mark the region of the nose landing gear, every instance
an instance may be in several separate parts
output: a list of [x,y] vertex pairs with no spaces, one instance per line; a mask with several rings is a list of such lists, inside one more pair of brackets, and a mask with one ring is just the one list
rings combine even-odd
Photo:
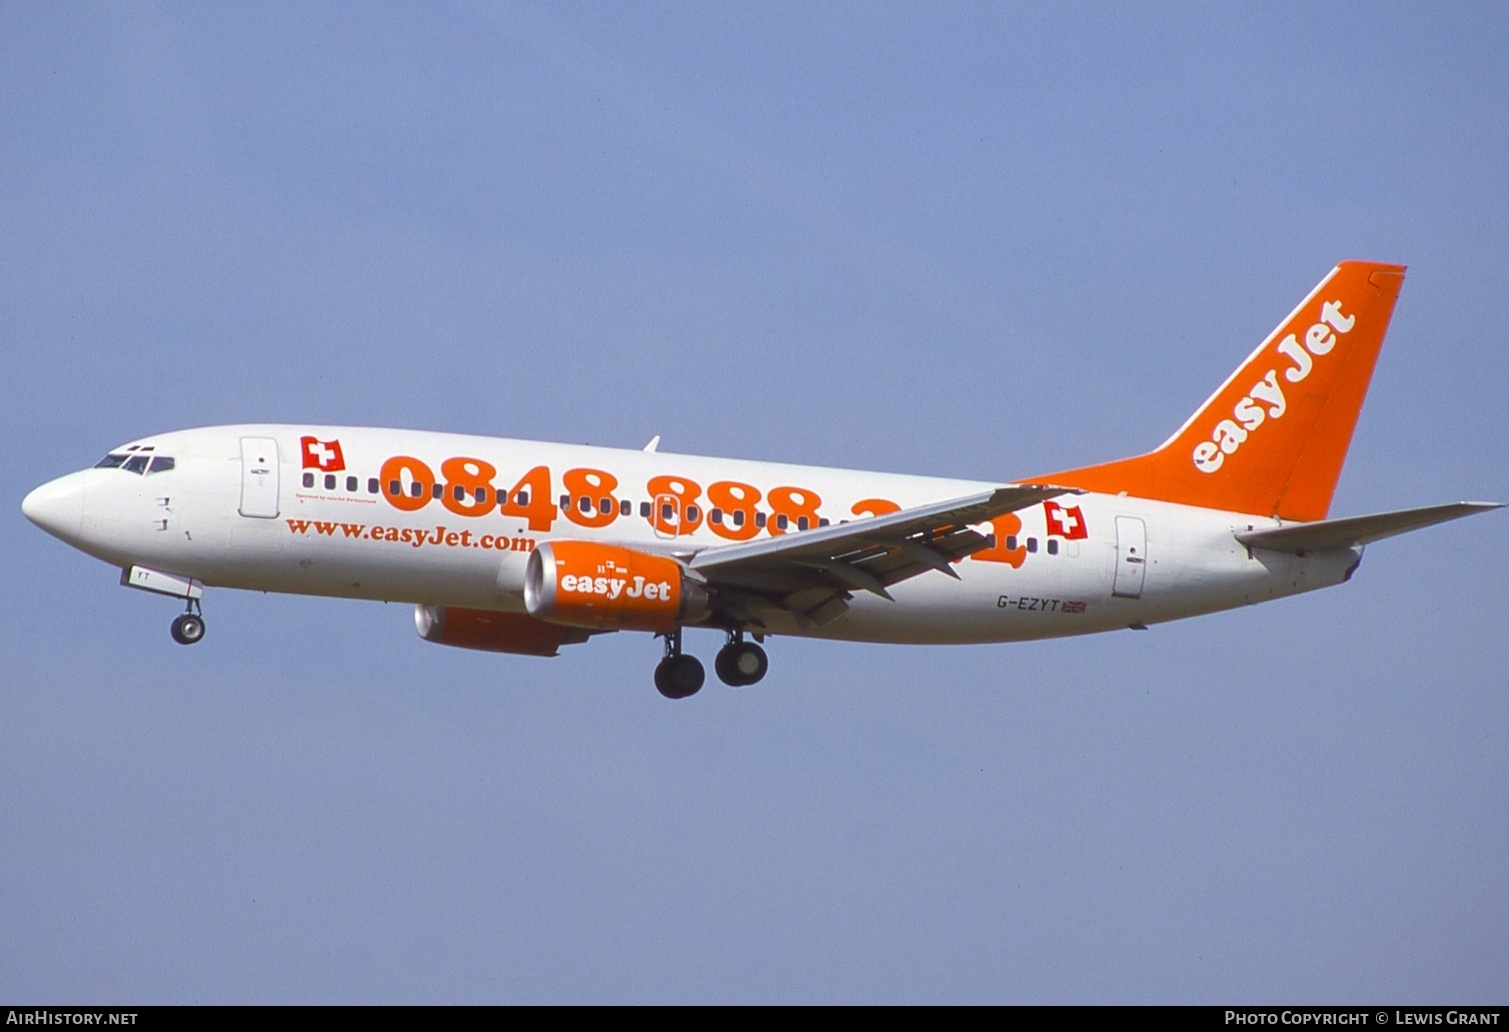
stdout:
[[671,699],[681,699],[689,697],[699,691],[705,681],[705,670],[697,657],[681,653],[681,629],[665,633],[665,657],[656,667],[654,679],[657,690],[665,697]]
[[715,670],[718,676],[725,684],[736,687],[753,685],[764,677],[768,669],[768,658],[764,650],[757,644],[744,641],[742,629],[736,629],[729,632],[728,642],[718,653],[715,659]]
[[205,624],[197,600],[191,599],[188,602],[189,610],[171,621],[170,634],[174,641],[183,645],[191,645],[201,641],[205,634]]

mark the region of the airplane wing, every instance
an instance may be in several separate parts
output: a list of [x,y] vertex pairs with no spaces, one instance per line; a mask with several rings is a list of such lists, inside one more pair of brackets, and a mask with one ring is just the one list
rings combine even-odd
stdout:
[[694,556],[687,565],[744,619],[759,624],[759,611],[773,608],[794,614],[802,625],[820,626],[842,615],[854,590],[865,590],[891,600],[888,586],[933,569],[958,579],[951,563],[989,546],[990,539],[969,527],[1071,491],[1048,485],[1009,485],[974,495],[768,539],[707,549]]
[[1363,544],[1500,507],[1500,503],[1476,502],[1459,502],[1441,505],[1363,516],[1320,521],[1269,529],[1234,532],[1237,540],[1247,547],[1298,554]]

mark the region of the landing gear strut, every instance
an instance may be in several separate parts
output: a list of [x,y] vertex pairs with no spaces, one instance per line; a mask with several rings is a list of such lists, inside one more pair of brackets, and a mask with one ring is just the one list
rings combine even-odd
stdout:
[[768,669],[768,659],[763,649],[754,642],[744,642],[742,628],[729,631],[728,642],[718,653],[715,659],[715,670],[719,678],[727,685],[738,687],[753,685],[764,677]]
[[655,669],[654,679],[657,690],[665,697],[671,699],[687,698],[701,689],[705,679],[705,672],[702,663],[695,657],[681,653],[681,630],[678,628],[665,634],[665,656]]
[[197,600],[189,599],[187,611],[174,619],[170,627],[170,633],[174,641],[183,645],[191,645],[201,641],[205,634],[205,624]]

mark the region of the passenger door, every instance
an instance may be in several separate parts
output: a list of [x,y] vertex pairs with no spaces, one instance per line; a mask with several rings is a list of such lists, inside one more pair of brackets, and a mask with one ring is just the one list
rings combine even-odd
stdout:
[[1113,586],[1113,595],[1126,598],[1140,598],[1144,583],[1146,564],[1146,537],[1144,520],[1135,517],[1117,516],[1116,521],[1117,545],[1117,558]]
[[245,517],[264,519],[276,518],[279,514],[279,459],[278,446],[275,439],[259,437],[242,437],[241,442],[242,475],[239,514]]

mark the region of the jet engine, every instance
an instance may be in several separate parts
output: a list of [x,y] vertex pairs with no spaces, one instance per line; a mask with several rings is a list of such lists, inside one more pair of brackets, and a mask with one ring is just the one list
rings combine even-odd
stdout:
[[531,553],[526,566],[524,596],[529,615],[556,624],[607,631],[620,629],[663,632],[700,619],[708,612],[708,595],[705,586],[688,576],[685,566],[674,559],[617,546],[581,541],[552,541],[541,545]]
[[497,652],[554,657],[561,645],[586,641],[590,633],[583,630],[544,622],[526,614],[422,604],[415,607],[415,623],[419,636],[427,641],[457,647]]

